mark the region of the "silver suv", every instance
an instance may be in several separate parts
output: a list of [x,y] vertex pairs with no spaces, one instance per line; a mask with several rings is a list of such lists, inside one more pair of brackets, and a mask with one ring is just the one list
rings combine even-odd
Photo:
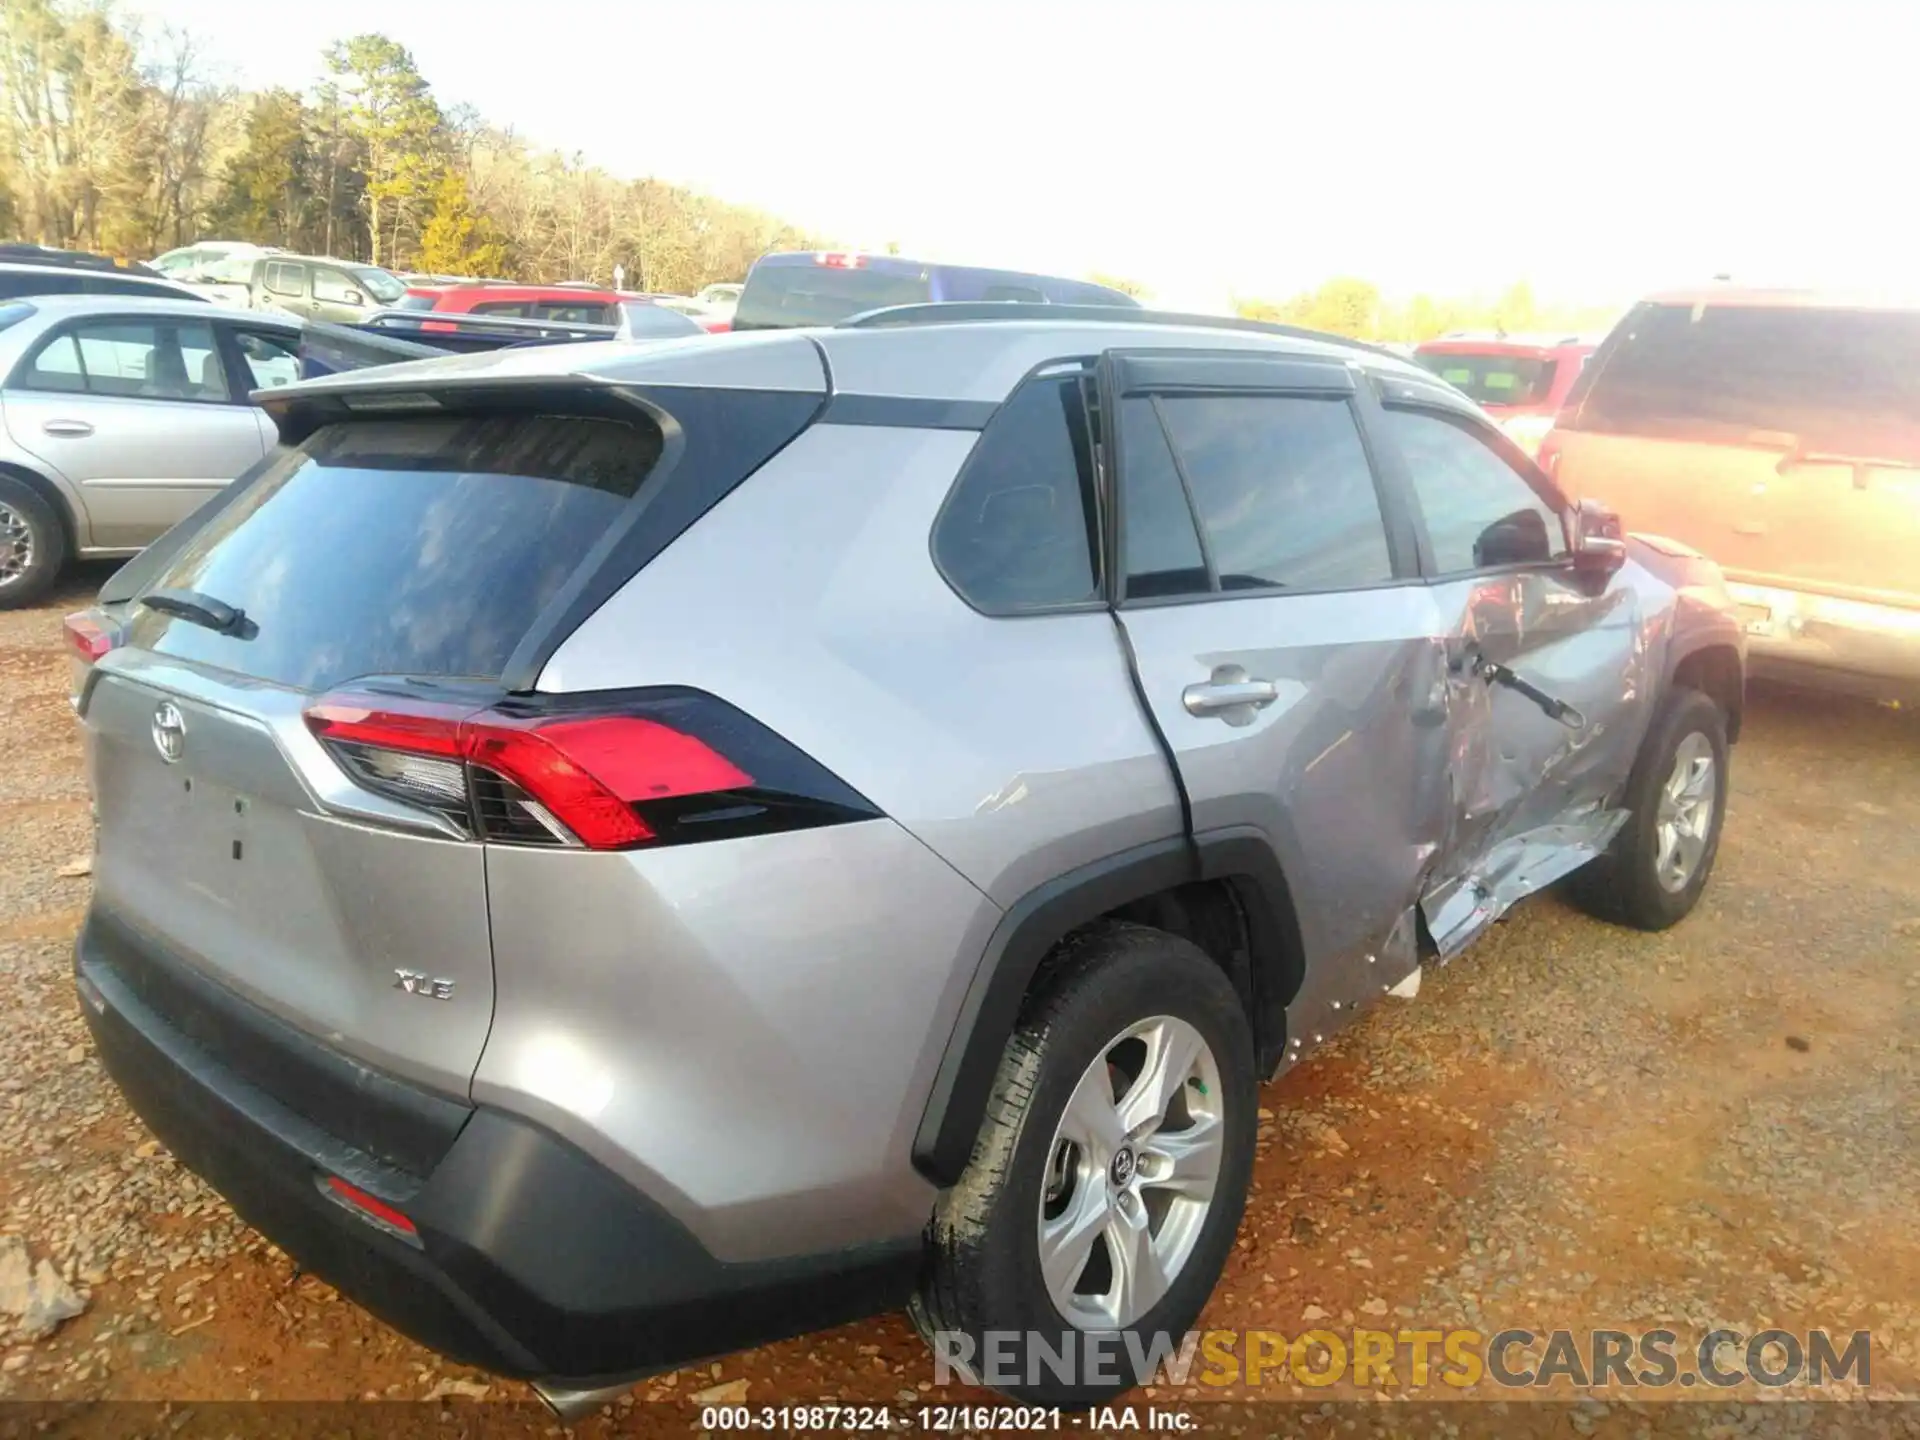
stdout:
[[[95,898],[77,950],[78,986],[103,1059],[150,1127],[278,1245],[396,1327],[460,1359],[570,1393],[903,1304],[958,1357],[992,1331],[1056,1353],[1065,1337],[1185,1330],[1231,1247],[1249,1184],[1258,1087],[1481,933],[1518,899],[1571,874],[1587,901],[1635,927],[1666,927],[1693,907],[1713,866],[1744,693],[1742,641],[1716,568],[1682,546],[1627,538],[1597,506],[1573,509],[1471,404],[1411,363],[1321,336],[1104,311],[954,306],[891,311],[829,330],[499,352],[350,373],[262,396],[289,446],[116,576],[97,610],[70,620],[99,826]],[[1125,1383],[1041,1370],[1012,1393],[1083,1404]]]

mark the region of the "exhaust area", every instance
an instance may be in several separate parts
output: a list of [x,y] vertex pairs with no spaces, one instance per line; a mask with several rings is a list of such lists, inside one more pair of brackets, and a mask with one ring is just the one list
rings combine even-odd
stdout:
[[589,1416],[631,1390],[640,1381],[636,1379],[592,1389],[575,1389],[553,1382],[533,1382],[532,1387],[541,1399],[560,1421],[567,1423]]

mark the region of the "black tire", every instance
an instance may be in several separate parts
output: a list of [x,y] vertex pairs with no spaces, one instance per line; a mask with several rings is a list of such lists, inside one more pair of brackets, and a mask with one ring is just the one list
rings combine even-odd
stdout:
[[[1722,832],[1728,792],[1729,772],[1725,714],[1711,698],[1696,689],[1676,689],[1655,718],[1634,765],[1623,802],[1631,814],[1605,854],[1573,875],[1572,896],[1594,916],[1641,930],[1658,931],[1674,925],[1693,910],[1712,872]],[[1703,851],[1683,885],[1673,890],[1657,875],[1661,793],[1672,775],[1681,746],[1695,735],[1703,737],[1711,753],[1715,783],[1709,831]]]
[[14,476],[0,474],[0,567],[15,553],[16,537],[10,518],[16,518],[30,558],[22,568],[10,575],[0,568],[0,609],[17,608],[34,603],[48,590],[65,564],[66,534],[55,512],[37,491]]
[[[1129,1355],[1149,1355],[1153,1335],[1164,1331],[1177,1347],[1210,1295],[1233,1245],[1250,1183],[1256,1129],[1257,1079],[1250,1026],[1234,987],[1217,964],[1187,940],[1139,925],[1108,922],[1072,938],[1053,957],[1006,1050],[969,1168],[935,1208],[920,1288],[909,1310],[924,1338],[942,1354],[939,1332],[970,1338],[975,1359],[997,1353],[985,1347],[989,1331],[1010,1334],[1013,1383],[977,1364],[973,1373],[1002,1392],[1031,1403],[1079,1408],[1101,1403],[1152,1377],[1137,1373]],[[1220,1081],[1222,1145],[1214,1191],[1190,1252],[1161,1299],[1127,1328],[1141,1338],[1131,1353],[1124,1334],[1107,1333],[1109,1381],[1056,1377],[1038,1358],[1029,1367],[1029,1336],[1058,1353],[1070,1331],[1075,1347],[1086,1343],[1053,1302],[1040,1269],[1039,1221],[1056,1131],[1069,1098],[1094,1061],[1133,1025],[1164,1015],[1192,1025],[1212,1053]]]

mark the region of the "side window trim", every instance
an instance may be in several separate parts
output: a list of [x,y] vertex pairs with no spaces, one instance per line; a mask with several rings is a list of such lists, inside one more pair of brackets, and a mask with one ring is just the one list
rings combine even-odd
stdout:
[[[1390,410],[1418,414],[1459,426],[1484,445],[1525,483],[1542,505],[1560,518],[1562,544],[1567,542],[1565,515],[1570,507],[1552,480],[1525,456],[1502,431],[1482,418],[1443,401],[1429,401],[1409,389],[1377,403],[1382,416]],[[1570,561],[1566,554],[1542,560],[1519,561],[1464,569],[1442,570],[1431,537],[1424,511],[1398,445],[1383,431],[1379,438],[1380,449],[1399,473],[1399,487],[1405,494],[1418,541],[1421,579],[1429,583],[1447,583],[1475,576],[1549,572],[1565,569]]]

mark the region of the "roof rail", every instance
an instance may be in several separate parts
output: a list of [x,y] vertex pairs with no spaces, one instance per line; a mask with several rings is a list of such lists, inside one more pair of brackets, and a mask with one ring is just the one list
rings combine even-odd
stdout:
[[83,252],[58,249],[27,243],[0,243],[0,263],[22,264],[65,269],[76,269],[134,274],[154,278],[162,278],[158,272],[145,265],[135,262],[123,263],[109,257]]
[[384,330],[421,332],[429,334],[466,331],[532,338],[589,339],[613,338],[617,327],[607,325],[468,312],[445,312],[425,310],[385,309],[373,313],[362,323],[365,328]]
[[864,312],[840,321],[834,328],[890,328],[989,321],[1066,321],[1137,325],[1164,325],[1244,331],[1326,343],[1400,360],[1404,358],[1378,345],[1327,332],[1250,319],[1161,311],[1118,305],[1039,304],[1023,301],[987,301],[979,302],[944,302],[903,305]]

